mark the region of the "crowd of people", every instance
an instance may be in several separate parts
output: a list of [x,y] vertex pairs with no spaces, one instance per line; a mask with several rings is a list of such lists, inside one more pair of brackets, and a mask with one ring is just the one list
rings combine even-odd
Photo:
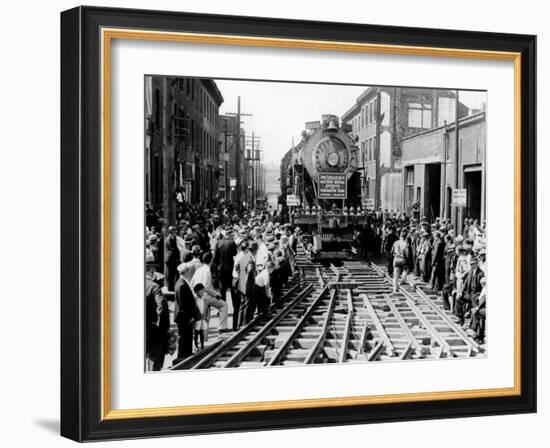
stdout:
[[[265,211],[245,210],[237,211],[228,205],[214,204],[202,204],[198,206],[189,205],[176,225],[165,227],[164,221],[150,209],[146,210],[146,322],[148,370],[158,370],[169,367],[178,359],[183,359],[204,348],[208,335],[211,310],[216,310],[220,319],[216,330],[220,333],[235,331],[249,322],[258,314],[269,315],[272,304],[280,299],[284,288],[295,272],[295,255],[298,242],[301,237],[301,230],[284,223],[281,215]],[[231,329],[228,317],[228,299],[232,304]],[[170,303],[174,306],[171,312]]]
[[[303,242],[306,249],[311,248],[311,240],[304,238],[300,228],[291,226],[286,217],[277,211],[237,209],[230,204],[211,203],[207,204],[187,204],[181,208],[175,225],[167,226],[163,219],[147,206],[146,213],[146,343],[148,371],[166,368],[204,348],[208,336],[212,309],[218,312],[217,330],[220,334],[237,330],[259,315],[269,315],[272,304],[281,298],[283,289],[289,280],[296,275],[295,257],[298,243]],[[459,235],[447,220],[438,218],[431,223],[425,218],[411,217],[399,212],[378,210],[362,213],[362,223],[353,233],[352,251],[358,258],[380,260],[385,257],[388,273],[393,279],[393,289],[396,293],[403,282],[421,280],[442,295],[445,307],[453,312],[462,326],[467,321],[470,330],[478,342],[483,342],[485,337],[486,293],[486,227],[473,219],[466,219]],[[232,316],[228,318],[228,299],[232,306]]]
[[393,293],[398,292],[400,284],[407,281],[411,282],[424,281],[428,287],[441,294],[445,308],[456,316],[458,324],[463,325],[479,343],[483,343],[485,339],[486,305],[487,297],[487,256],[486,249],[487,231],[485,221],[482,226],[477,220],[466,218],[463,223],[462,233],[457,234],[453,225],[445,219],[436,218],[432,224],[425,217],[418,220],[395,216],[383,221],[379,228],[380,240],[380,250],[385,256],[388,273],[393,279]]

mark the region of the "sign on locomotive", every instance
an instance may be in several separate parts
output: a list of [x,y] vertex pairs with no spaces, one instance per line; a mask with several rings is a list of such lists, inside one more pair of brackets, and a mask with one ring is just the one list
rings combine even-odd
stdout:
[[319,187],[318,196],[319,199],[347,199],[347,176],[343,173],[319,173],[318,183]]

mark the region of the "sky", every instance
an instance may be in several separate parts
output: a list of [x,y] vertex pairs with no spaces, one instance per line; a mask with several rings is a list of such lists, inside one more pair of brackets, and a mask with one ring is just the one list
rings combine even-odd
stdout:
[[[227,80],[215,80],[224,98],[224,102],[220,108],[220,114],[237,111],[237,97],[241,96],[241,112],[253,114],[250,116],[242,116],[243,125],[248,139],[253,134],[259,139],[265,162],[279,163],[283,155],[290,149],[293,138],[295,144],[300,141],[305,122],[320,120],[323,114],[333,114],[340,117],[354,105],[357,98],[368,86],[351,86],[293,83]],[[486,102],[486,92],[460,92],[460,101],[470,108],[480,108],[482,102]]]

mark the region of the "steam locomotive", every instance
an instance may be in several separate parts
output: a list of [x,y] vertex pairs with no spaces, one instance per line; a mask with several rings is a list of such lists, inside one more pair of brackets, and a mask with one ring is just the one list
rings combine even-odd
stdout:
[[306,239],[312,243],[312,251],[316,258],[348,258],[353,256],[352,245],[353,233],[364,221],[361,205],[361,177],[357,167],[358,150],[349,125],[339,123],[338,117],[334,115],[323,115],[320,121],[307,123],[300,142],[290,148],[281,161],[281,194],[279,202],[288,214],[293,225],[300,226]]

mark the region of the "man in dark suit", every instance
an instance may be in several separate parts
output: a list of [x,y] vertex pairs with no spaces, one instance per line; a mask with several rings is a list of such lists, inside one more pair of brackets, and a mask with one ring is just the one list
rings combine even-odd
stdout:
[[256,303],[254,291],[256,272],[256,267],[255,258],[258,251],[258,246],[257,242],[251,242],[248,248],[248,251],[240,260],[237,270],[238,270],[239,278],[238,289],[241,294],[243,311],[242,312],[243,320],[242,324],[244,325],[253,319],[256,308]]
[[193,290],[183,275],[183,270],[175,285],[175,298],[174,321],[177,325],[179,334],[178,351],[178,358],[185,358],[190,356],[193,352],[194,323],[197,313],[197,308]]
[[155,272],[155,261],[153,256],[151,254],[146,260],[146,280],[145,285],[146,313],[146,353],[148,365],[147,370],[159,371],[162,368],[168,344],[169,312],[167,302],[161,291],[161,289],[153,280]]
[[170,226],[165,240],[164,260],[165,266],[165,273],[166,285],[169,291],[174,291],[174,284],[178,274],[177,267],[180,263],[180,253],[177,245],[176,232],[176,226]]
[[470,262],[471,268],[464,281],[464,287],[461,296],[458,301],[458,313],[459,323],[463,326],[465,317],[469,314],[472,308],[478,306],[479,297],[482,290],[482,284],[481,279],[486,276],[479,266],[478,259],[473,255]]
[[431,258],[432,272],[430,280],[430,287],[433,289],[442,290],[444,282],[445,266],[444,256],[445,254],[445,246],[442,237],[441,233],[438,231],[434,231],[434,240],[432,248],[432,256]]
[[389,277],[393,277],[393,256],[392,249],[394,244],[398,239],[396,232],[393,226],[388,229],[383,241],[382,246],[383,244],[383,250],[386,257],[387,267]]
[[231,300],[233,307],[233,321],[232,325],[234,331],[238,329],[239,302],[237,304],[237,296],[232,288],[234,262],[234,258],[237,253],[237,248],[234,239],[234,233],[232,228],[226,228],[223,232],[223,238],[217,243],[215,251],[213,263],[216,268],[220,284],[220,292],[222,300],[226,300],[227,291],[230,291]]

